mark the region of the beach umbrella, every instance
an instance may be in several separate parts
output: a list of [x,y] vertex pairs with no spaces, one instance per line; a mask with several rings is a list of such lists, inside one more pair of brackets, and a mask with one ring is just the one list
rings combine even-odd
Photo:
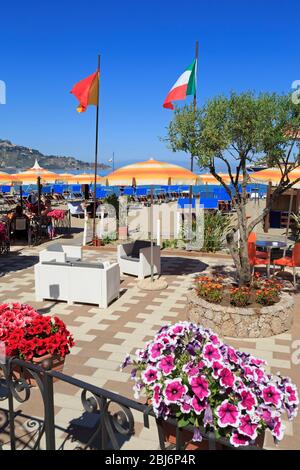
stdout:
[[108,185],[113,186],[131,186],[135,185],[139,186],[144,185],[174,185],[172,184],[181,185],[193,185],[197,183],[197,175],[185,168],[171,163],[158,161],[154,159],[148,159],[150,160],[127,165],[118,169],[111,173],[105,178]]
[[68,173],[59,173],[61,174],[57,174],[57,177],[56,182],[61,182],[68,183],[70,179],[72,179],[74,176],[74,174]]
[[[218,185],[222,184],[211,174],[210,173],[206,174],[199,174],[198,177],[200,184],[213,185]],[[223,180],[226,184],[230,184],[232,182],[228,173],[219,173],[219,175]],[[232,176],[235,177],[235,175]]]
[[163,281],[156,281],[156,287],[154,287],[154,279],[153,274],[154,270],[153,253],[153,185],[192,185],[197,184],[198,179],[196,174],[185,168],[171,163],[158,161],[154,159],[148,159],[150,160],[127,165],[116,170],[106,177],[106,184],[112,186],[151,186],[150,223],[151,245],[151,285],[147,284],[147,280],[140,283],[140,286],[145,289],[162,289],[166,287],[166,283]]
[[[280,183],[282,175],[280,169],[275,167],[276,168],[269,168],[254,172],[250,174],[250,177],[253,182],[261,184],[268,184],[271,182],[273,186],[277,186]],[[300,178],[300,168],[296,168],[290,172],[288,176],[291,182],[296,180]],[[300,187],[300,181],[292,187],[299,189]]]
[[[93,184],[94,182],[94,176],[93,174],[83,173],[84,174],[72,175],[68,181],[69,182],[75,184]],[[101,184],[101,183],[103,180],[103,178],[99,176],[97,178],[97,183]]]
[[11,176],[13,176],[4,172],[0,172],[0,182],[2,183],[6,183],[11,181]]
[[34,166],[29,169],[22,172],[11,175],[11,180],[15,182],[22,181],[23,184],[37,184],[37,178],[40,177],[43,182],[50,183],[54,183],[59,177],[59,175],[46,169],[42,168],[36,159]]

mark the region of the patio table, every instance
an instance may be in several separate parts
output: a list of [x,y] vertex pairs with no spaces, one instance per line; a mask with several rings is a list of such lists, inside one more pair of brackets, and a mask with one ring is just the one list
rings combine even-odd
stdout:
[[266,248],[268,253],[270,262],[269,265],[270,267],[271,261],[271,250],[275,248],[287,248],[287,243],[282,241],[272,240],[257,240],[256,242],[256,246],[262,248]]
[[256,242],[256,246],[263,248],[266,248],[270,250],[273,248],[283,248],[287,247],[287,243],[286,242],[271,240],[257,240]]

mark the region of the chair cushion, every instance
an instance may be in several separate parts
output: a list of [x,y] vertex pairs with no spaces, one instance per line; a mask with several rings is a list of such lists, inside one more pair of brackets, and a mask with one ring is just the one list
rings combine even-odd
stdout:
[[131,256],[135,258],[139,258],[139,253],[141,249],[150,247],[151,246],[151,242],[149,241],[139,240],[135,240],[133,246],[131,253]]
[[256,265],[268,265],[270,260],[269,259],[257,258],[257,257],[252,261],[254,261],[253,264]]
[[79,262],[71,262],[71,265],[75,267],[95,268],[101,269],[105,268],[104,267],[103,263],[90,263],[78,261]]
[[67,261],[65,262],[57,262],[54,258],[53,260],[43,261],[40,263],[43,265],[61,266],[71,266],[71,263]]
[[268,253],[261,251],[256,251],[255,255],[257,258],[261,258],[266,259],[268,258]]
[[53,244],[47,247],[47,251],[62,252],[63,252],[63,248],[61,244]]
[[135,257],[126,255],[123,255],[119,258],[126,260],[135,262],[139,262],[139,257]]
[[282,266],[286,266],[293,267],[294,265],[292,258],[286,257],[284,258],[280,258],[276,260],[274,260],[274,264],[277,265]]

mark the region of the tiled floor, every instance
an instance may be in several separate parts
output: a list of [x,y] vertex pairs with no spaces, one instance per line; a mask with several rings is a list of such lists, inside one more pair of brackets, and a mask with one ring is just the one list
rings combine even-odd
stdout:
[[[229,261],[205,258],[162,257],[163,276],[168,284],[168,288],[159,292],[147,292],[139,290],[135,277],[124,276],[121,283],[122,295],[105,310],[89,305],[68,305],[62,302],[35,302],[34,291],[33,265],[37,262],[38,248],[24,249],[21,253],[0,258],[0,302],[16,301],[33,305],[42,313],[58,315],[65,321],[75,338],[76,344],[66,361],[64,373],[93,384],[132,398],[132,383],[127,371],[120,372],[119,366],[126,353],[132,353],[154,335],[158,328],[167,322],[173,322],[186,319],[186,308],[185,295],[195,273],[201,272],[214,265],[228,265]],[[296,296],[297,304],[293,328],[288,333],[271,338],[239,340],[226,337],[227,342],[267,360],[272,371],[291,376],[300,388],[300,376],[299,372],[300,356],[300,294]],[[65,448],[74,447],[74,443],[69,440],[64,443],[65,437],[64,429],[71,428],[75,432],[76,426],[83,427],[86,433],[92,426],[93,415],[82,417],[82,406],[79,390],[58,381],[55,385],[56,434],[58,444],[63,444]],[[140,449],[158,449],[158,441],[154,424],[148,430],[143,427],[143,418],[139,413],[135,413],[135,435],[123,444],[123,448]],[[279,448],[300,449],[300,417],[292,423],[287,423],[286,437]],[[28,416],[42,417],[43,413],[38,391],[34,390],[31,399],[18,407],[21,413]],[[84,254],[85,259],[115,259],[115,253],[86,250]],[[266,444],[268,448],[273,446],[272,439],[267,435]],[[26,434],[25,428],[20,428],[19,435]],[[2,441],[7,442],[8,437],[4,435]]]

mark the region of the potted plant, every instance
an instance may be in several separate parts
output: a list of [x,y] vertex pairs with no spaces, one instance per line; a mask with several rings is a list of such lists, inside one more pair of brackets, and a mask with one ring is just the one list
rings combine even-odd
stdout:
[[[62,370],[66,355],[70,352],[70,348],[74,345],[73,337],[67,329],[65,324],[58,317],[42,316],[29,305],[14,303],[0,305],[0,341],[4,342],[6,356],[11,357],[17,357],[25,361],[30,361],[36,364],[44,365],[45,361],[49,364],[49,359],[53,370]],[[36,383],[28,373],[26,378],[32,386]],[[19,375],[20,371],[17,366],[14,371]]]
[[236,447],[262,443],[265,430],[270,429],[276,443],[284,437],[284,426],[282,422],[282,416],[285,412],[290,420],[296,416],[299,402],[296,386],[288,378],[267,374],[264,361],[244,352],[239,351],[224,343],[210,330],[189,322],[181,322],[174,325],[162,327],[153,340],[147,343],[144,348],[136,351],[136,356],[133,361],[128,355],[121,367],[133,365],[131,376],[134,382],[135,399],[143,392],[147,400],[152,405],[155,416],[165,424],[165,440],[174,440],[175,432],[166,421],[169,417],[175,418],[179,427],[183,428],[191,424],[194,428],[194,434],[183,431],[184,445],[188,449],[193,442],[199,449],[203,448],[202,438],[200,428],[214,431],[217,438],[223,437]]

